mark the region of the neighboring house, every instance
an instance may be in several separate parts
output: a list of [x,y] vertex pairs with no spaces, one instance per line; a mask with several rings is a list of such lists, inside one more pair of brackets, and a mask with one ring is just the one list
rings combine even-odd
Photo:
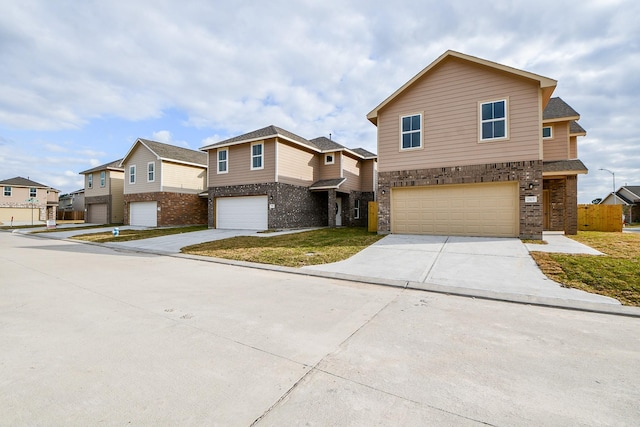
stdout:
[[640,222],[640,186],[623,186],[615,192],[615,196],[612,192],[604,198],[599,204],[619,204],[623,205],[623,212],[625,216],[625,222],[629,223],[636,222]]
[[120,165],[122,158],[81,172],[79,173],[84,175],[85,197],[83,209],[85,210],[85,223],[102,224],[122,224],[124,221],[124,170]]
[[[453,51],[447,51],[371,111],[366,117],[378,128],[378,186],[377,197],[379,205],[378,233],[392,233],[542,238],[545,212],[552,211],[549,228],[564,230],[568,235],[577,233],[577,174],[586,173],[586,168],[577,158],[576,137],[585,132],[574,123],[580,117],[574,112],[568,115],[561,100],[549,101],[557,83],[552,79]],[[543,136],[543,124],[552,126],[555,138],[548,141]],[[543,111],[549,106],[558,106],[560,111],[547,110],[543,121]],[[543,194],[550,198],[546,204]]]
[[55,220],[59,201],[59,190],[22,177],[17,177],[0,181],[0,188],[2,191],[2,196],[0,196],[0,223],[9,224],[13,219],[13,222],[31,222],[51,220]]
[[207,169],[207,157],[206,153],[139,138],[136,140],[120,164],[124,171],[124,224],[156,227],[161,226],[203,224],[207,224],[207,198],[198,196],[206,189]]
[[200,148],[209,155],[209,171],[208,190],[210,227],[232,229],[267,229],[324,226],[366,225],[368,214],[368,202],[374,200],[374,186],[377,156],[363,149],[349,149],[325,137],[308,140],[276,126],[270,126]]
[[64,194],[59,196],[59,202],[57,218],[62,220],[69,219],[84,219],[85,208],[84,197],[84,188],[70,193]]

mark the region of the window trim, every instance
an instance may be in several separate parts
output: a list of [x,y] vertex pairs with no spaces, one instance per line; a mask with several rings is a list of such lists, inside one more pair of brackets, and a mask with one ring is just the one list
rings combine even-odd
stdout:
[[[418,150],[423,149],[424,145],[424,112],[418,112],[402,115],[399,118],[399,147],[400,151],[407,151]],[[405,132],[403,130],[403,118],[418,116],[420,117],[419,141],[419,145],[416,147],[403,147],[403,137]],[[414,133],[415,133],[415,130],[412,130],[405,133]]]
[[360,201],[359,199],[355,199],[354,202],[354,219],[360,219]]
[[[3,196],[6,197],[12,197],[12,187],[10,186],[4,186],[3,191]],[[8,191],[8,195],[7,193]]]
[[136,165],[130,165],[129,168],[129,176],[128,183],[131,185],[136,184],[136,178],[137,170]]
[[[156,173],[155,166],[155,162],[153,161],[147,163],[147,182],[152,183],[150,182],[155,182],[155,171]],[[148,178],[151,176],[149,175],[152,175],[152,179]],[[152,170],[150,170],[150,166],[152,166]]]
[[[327,165],[331,165],[335,164],[335,157],[334,153],[329,153],[325,154],[324,164]],[[330,156],[331,160],[329,162],[329,158]]]
[[[483,101],[478,102],[478,134],[480,143],[486,142],[501,141],[509,140],[509,97],[494,99],[493,100]],[[494,104],[499,102],[504,102],[504,118],[494,118],[486,120],[483,120],[482,115],[482,107],[486,104]],[[500,137],[483,138],[483,124],[486,122],[491,122],[493,123],[504,120],[504,136]]]
[[[229,151],[228,147],[224,147],[226,148],[221,148],[217,150],[216,156],[217,160],[217,174],[225,174],[229,172]],[[223,160],[220,159],[220,154],[224,152],[225,154],[225,159]],[[225,170],[221,170],[220,166],[223,162],[225,166]]]
[[106,185],[106,171],[101,171],[100,174],[100,187],[104,188]]
[[[264,144],[263,142],[260,142],[256,143],[252,143],[251,146],[250,150],[251,158],[250,166],[251,166],[250,170],[260,170],[264,169]],[[255,146],[261,146],[261,151],[260,155],[254,155],[254,151],[253,151]],[[260,160],[260,166],[258,167],[254,167],[254,159],[256,159],[259,158]]]
[[[37,196],[37,188],[33,187],[30,187],[29,190],[29,197],[32,198],[36,198]],[[33,192],[33,196],[32,194]]]
[[[543,126],[542,129],[542,138],[545,139],[552,139],[553,137],[553,126]],[[544,129],[549,129],[549,136],[544,136]]]
[[92,189],[93,187],[93,173],[89,173],[91,174],[88,174],[88,178],[87,185],[88,189]]

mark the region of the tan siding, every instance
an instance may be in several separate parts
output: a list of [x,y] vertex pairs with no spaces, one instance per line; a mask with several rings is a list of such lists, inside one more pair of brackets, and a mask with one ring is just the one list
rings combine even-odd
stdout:
[[321,158],[319,165],[319,179],[326,179],[341,178],[341,168],[340,164],[341,152],[334,152],[334,164],[325,165],[324,161],[325,157],[322,153]]
[[[4,190],[5,184],[0,187],[0,206],[15,207],[26,207],[32,205],[26,201],[30,198],[30,187],[22,187],[10,186],[12,189],[10,197],[4,196]],[[37,207],[45,207],[48,201],[58,201],[57,197],[58,193],[52,191],[50,195],[47,194],[47,189],[37,187],[35,200],[39,201],[32,206]],[[38,218],[36,215],[36,221]]]
[[[492,70],[456,59],[450,59],[438,66],[380,111],[378,119],[378,141],[379,169],[382,173],[387,171],[496,162],[540,159],[540,122],[539,89],[536,84],[528,80]],[[479,143],[478,118],[478,103],[508,98],[508,140]],[[400,116],[423,112],[423,149],[400,151]]]
[[361,183],[361,191],[374,191],[374,170],[375,162],[372,160],[363,160],[361,163],[360,173],[361,173],[360,179]]
[[91,173],[93,174],[93,186],[90,190],[88,187],[88,175],[90,174],[85,175],[85,196],[90,197],[101,196],[110,194],[109,181],[109,171],[105,171],[105,186],[103,187],[100,186],[100,171]]
[[251,143],[247,143],[228,147],[228,172],[224,174],[217,174],[217,150],[209,150],[210,165],[209,170],[209,187],[275,182],[275,138],[264,140],[264,169],[258,170],[251,170]]
[[568,122],[559,122],[552,124],[547,124],[553,126],[552,134],[552,138],[547,139],[543,139],[543,160],[565,160],[570,158],[569,153],[569,126]]
[[342,153],[341,159],[342,159],[343,176],[346,178],[345,182],[340,186],[340,190],[347,191],[360,191],[361,189],[360,180],[361,170],[361,165],[359,161],[349,156]]
[[110,185],[112,197],[112,215],[111,222],[116,223],[123,223],[124,219],[124,173],[115,171],[110,171]]
[[162,164],[162,191],[168,192],[196,194],[204,190],[206,182],[206,169],[201,167],[192,166],[164,161]]
[[[161,173],[158,160],[155,155],[139,143],[126,161],[125,165],[125,183],[124,190],[125,194],[131,194],[151,192],[156,192],[160,191]],[[156,163],[155,182],[147,182],[147,164],[152,161]],[[136,164],[136,184],[129,184],[129,167]],[[96,186],[95,175],[94,177],[94,187]]]
[[569,148],[569,159],[576,159],[578,158],[577,147],[577,138],[576,136],[572,136],[570,137]]
[[302,149],[281,141],[278,144],[278,182],[295,185],[306,186],[311,185],[315,179],[315,171],[318,167],[319,161],[319,156],[314,152]]

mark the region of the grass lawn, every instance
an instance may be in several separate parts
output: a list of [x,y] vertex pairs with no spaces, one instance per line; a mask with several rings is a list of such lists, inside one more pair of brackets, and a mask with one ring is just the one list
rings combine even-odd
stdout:
[[329,228],[269,237],[244,236],[215,241],[191,246],[182,249],[182,253],[269,264],[296,267],[329,263],[344,260],[384,237],[375,233],[370,233],[364,228]]
[[605,256],[557,254],[553,253],[532,252],[531,254],[545,274],[551,279],[567,286],[618,299],[624,305],[640,306],[640,234],[630,233],[600,232],[592,232],[584,231],[575,236],[566,236],[606,254]]
[[86,234],[72,237],[74,239],[100,243],[129,241],[182,233],[205,230],[209,227],[205,225],[199,225],[197,226],[193,226],[169,228],[161,228],[138,230],[119,230],[119,236],[113,236],[112,232],[106,232]]

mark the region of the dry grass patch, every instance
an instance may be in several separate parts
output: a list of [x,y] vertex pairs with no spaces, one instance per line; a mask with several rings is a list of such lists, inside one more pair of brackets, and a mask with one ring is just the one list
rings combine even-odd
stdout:
[[532,252],[531,254],[541,269],[549,278],[566,286],[614,298],[626,305],[640,306],[640,235],[628,233],[579,232],[577,236],[566,236],[587,245],[607,255],[602,256],[578,255]]
[[197,225],[199,226],[194,226],[167,228],[161,228],[137,230],[119,230],[119,236],[114,236],[112,232],[106,232],[86,234],[72,237],[74,239],[98,243],[117,242],[137,240],[163,236],[168,235],[184,233],[205,230],[209,227],[205,225]]
[[322,229],[284,235],[260,237],[252,236],[242,236],[190,246],[182,249],[182,253],[275,265],[298,267],[336,262],[346,259],[379,240],[383,237],[374,233],[370,233],[364,228],[336,228],[332,229]]

